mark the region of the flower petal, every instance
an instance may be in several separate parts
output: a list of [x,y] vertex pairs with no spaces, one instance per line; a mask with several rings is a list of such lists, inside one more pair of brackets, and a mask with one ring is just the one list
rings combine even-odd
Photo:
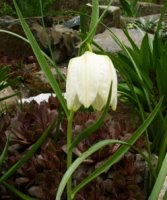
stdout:
[[80,64],[81,62],[79,69],[78,68],[77,87],[77,92],[79,100],[84,106],[85,107],[87,108],[92,104],[96,97],[98,90],[99,84],[97,69],[98,60],[96,54],[95,54],[91,52],[84,52],[86,53],[81,56]]
[[110,86],[112,81],[112,89],[111,100],[110,104],[113,110],[117,109],[116,108],[117,102],[117,78],[116,71],[109,57],[104,55],[98,55],[94,53],[90,52],[85,52],[82,56],[71,59],[69,63],[68,70],[66,86],[66,93],[67,105],[69,109],[75,111],[83,104],[87,109],[91,104],[95,110],[101,110],[107,102]]
[[98,93],[93,103],[92,104],[93,108],[98,111],[102,110],[102,109],[104,106],[104,101]]
[[111,104],[113,110],[116,110],[117,104],[117,84],[118,84],[116,71],[113,65],[112,64],[111,70],[112,70],[111,74],[112,72],[112,91],[111,100],[110,104]]
[[[77,60],[77,58],[74,58],[70,60],[68,67],[67,77],[66,84],[66,92],[67,106],[69,110],[75,110],[76,110],[76,106],[77,107],[79,108],[79,99],[77,102],[77,97],[76,86],[77,82],[76,84],[77,72],[77,68],[79,68]],[[77,106],[75,104],[76,102],[77,104]],[[75,109],[74,108],[75,106]]]
[[101,107],[102,108],[106,105],[109,93],[111,83],[112,85],[111,98],[110,105],[111,105],[113,110],[117,109],[116,108],[117,102],[117,78],[116,71],[112,63],[112,62],[108,56],[101,56],[101,62],[99,62],[98,71],[99,69],[98,75],[99,73],[99,80],[101,84],[100,85],[98,92],[99,96],[103,99]]

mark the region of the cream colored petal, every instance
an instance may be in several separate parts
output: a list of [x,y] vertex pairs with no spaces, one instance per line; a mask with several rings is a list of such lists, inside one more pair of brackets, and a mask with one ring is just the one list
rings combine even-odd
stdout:
[[68,67],[67,75],[66,86],[66,94],[67,106],[69,110],[73,110],[74,106],[76,111],[76,107],[79,107],[74,105],[76,102],[78,106],[79,104],[79,99],[77,102],[77,93],[76,89],[77,81],[76,83],[77,79],[77,70],[79,66],[78,67],[79,57],[75,58],[74,58],[70,60]]
[[111,73],[110,64],[106,58],[109,58],[105,56],[102,56],[101,60],[101,64],[99,66],[99,76],[100,86],[98,92],[98,93],[101,97],[103,100],[103,107],[107,102],[108,97],[111,81]]
[[111,101],[110,105],[111,104],[113,110],[116,110],[117,104],[117,85],[118,83],[116,71],[113,65],[112,66],[111,70],[112,68],[112,90]]
[[82,60],[80,60],[81,63],[79,68],[78,70],[77,83],[78,83],[76,87],[77,87],[77,92],[79,100],[84,106],[85,107],[87,108],[92,104],[96,97],[98,90],[99,84],[97,69],[98,59],[97,55],[91,52],[84,52],[86,53],[82,55]]
[[101,110],[106,104],[110,87],[111,81],[113,82],[112,86],[112,90],[111,103],[112,109],[116,109],[117,101],[117,77],[115,69],[111,61],[108,56],[100,55],[95,54],[91,52],[85,52],[82,56],[75,58],[71,59],[68,68],[67,80],[66,85],[66,91],[67,105],[69,109],[76,111],[82,103],[87,109],[91,104],[95,110]]
[[98,93],[93,103],[92,104],[93,108],[98,111],[102,110],[102,109],[104,106],[104,101]]
[[74,111],[74,112],[78,110],[80,108],[81,104],[79,101],[78,96],[75,96],[75,98],[72,105],[71,104],[71,109],[69,109]]
[[112,62],[108,56],[102,56],[102,59],[103,61],[100,67],[101,73],[100,71],[101,77],[99,79],[101,82],[100,87],[98,93],[101,97],[103,100],[103,105],[101,106],[105,106],[107,102],[110,87],[111,81],[112,83],[112,89],[110,105],[112,106],[112,109],[116,109],[117,101],[117,78],[116,71],[112,63]]
[[114,110],[115,112],[117,105],[117,97],[114,97],[112,100],[111,104],[112,110]]

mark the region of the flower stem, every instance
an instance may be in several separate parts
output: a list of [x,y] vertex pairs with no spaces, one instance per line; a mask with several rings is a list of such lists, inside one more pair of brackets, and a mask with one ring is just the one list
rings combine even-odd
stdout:
[[[72,125],[74,113],[75,112],[71,111],[69,116],[68,119],[67,135],[67,169],[71,166],[72,160],[72,150],[69,150],[70,144],[71,146],[72,136]],[[72,186],[72,178],[70,178],[67,183],[67,200],[71,200]]]
[[87,43],[87,47],[90,52],[92,52],[92,48],[90,43]]

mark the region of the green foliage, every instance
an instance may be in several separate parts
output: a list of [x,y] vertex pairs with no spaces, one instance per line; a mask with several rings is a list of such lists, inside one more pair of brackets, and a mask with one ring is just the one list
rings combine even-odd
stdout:
[[148,19],[146,19],[142,17],[139,18],[139,19],[135,21],[135,25],[140,28],[146,32],[155,32],[156,27],[158,23],[158,19],[156,20],[155,20],[151,17]]
[[16,13],[10,4],[6,3],[5,0],[1,0],[0,5],[0,16],[10,15],[11,16],[16,16]]
[[[167,117],[166,109],[167,103],[167,86],[166,82],[167,72],[167,44],[162,42],[162,38],[155,34],[154,38],[149,38],[147,34],[143,38],[140,49],[132,40],[127,32],[125,32],[130,42],[132,47],[127,47],[122,45],[123,52],[119,53],[118,56],[112,56],[113,62],[114,62],[125,81],[119,84],[119,88],[122,100],[130,102],[135,106],[141,115],[141,119],[145,120],[146,113],[151,112],[156,103],[158,102],[161,97],[164,97],[163,103],[161,109],[157,118],[153,121],[152,128],[149,129],[148,136],[148,148],[150,152],[156,152],[158,156],[157,172],[159,172],[166,152],[167,146],[167,141],[166,137],[167,131],[166,121]],[[150,142],[152,143],[151,148],[150,147]]]
[[16,8],[17,13],[20,19],[21,24],[26,35],[28,39],[34,53],[39,63],[41,68],[44,72],[44,73],[47,78],[49,82],[49,83],[53,89],[53,90],[57,96],[67,116],[69,115],[69,112],[66,105],[65,100],[62,94],[62,92],[57,81],[55,79],[51,71],[48,66],[48,64],[40,48],[31,31],[23,17],[21,12],[20,11],[18,6],[17,5],[15,0],[14,0],[14,4]]
[[142,0],[142,2],[157,3],[159,3],[159,0]]
[[[108,104],[97,121],[92,125],[86,129],[77,137],[72,142],[72,132],[73,112],[71,115],[66,105],[66,102],[63,96],[57,81],[54,79],[53,75],[48,67],[46,60],[34,37],[26,23],[21,13],[21,12],[28,16],[38,15],[38,9],[40,12],[40,2],[42,2],[44,12],[53,1],[25,1],[17,0],[19,7],[17,5],[15,0],[13,1],[22,26],[41,68],[45,74],[57,97],[60,102],[60,106],[64,109],[68,120],[67,137],[67,171],[62,179],[63,187],[60,183],[59,191],[57,199],[61,199],[62,191],[67,183],[67,199],[72,199],[75,195],[80,190],[91,181],[104,172],[121,159],[136,142],[142,134],[147,133],[148,128],[153,121],[156,126],[156,134],[152,131],[149,132],[148,148],[148,165],[151,166],[150,152],[150,142],[152,142],[155,149],[162,144],[163,148],[159,153],[159,161],[158,165],[160,169],[164,157],[167,145],[166,140],[163,140],[165,135],[163,130],[167,130],[166,123],[167,119],[165,111],[167,102],[167,87],[165,83],[165,77],[167,77],[167,46],[157,34],[151,41],[146,33],[140,48],[138,48],[126,31],[125,33],[130,42],[132,47],[127,47],[117,40],[123,51],[116,56],[111,56],[115,65],[124,79],[124,80],[119,86],[121,96],[120,99],[132,103],[139,111],[143,122],[130,138],[129,136],[126,145],[125,143],[111,140],[109,141],[101,141],[93,146],[81,155],[73,162],[72,158],[73,148],[80,142],[101,125],[107,112]],[[73,189],[71,175],[80,164],[90,155],[102,147],[115,142],[117,142],[122,144],[112,156],[108,158],[91,174]],[[3,183],[21,167],[28,161],[45,140],[50,131],[54,125],[53,122],[37,141],[37,142],[33,144],[29,150],[25,152],[22,158],[9,169],[0,179],[0,183]],[[99,19],[98,5],[98,1],[92,0],[93,4],[93,10],[91,19],[91,23],[87,34],[83,28],[81,32],[85,33],[81,47],[81,53],[85,50],[87,46],[91,49],[91,45],[97,26],[107,10],[107,8],[102,14]],[[135,0],[130,5],[130,1],[121,1],[125,11],[128,16],[133,16],[137,14],[137,0]],[[5,186],[9,189],[8,185]]]
[[[156,167],[156,172],[160,176],[151,177],[151,173],[149,180],[149,190],[151,190],[155,181],[157,185],[161,182],[161,186],[159,186],[158,191],[156,185],[151,194],[151,198],[156,192],[156,196],[159,193],[162,185],[162,181],[165,175],[162,175],[161,171],[164,171],[163,164],[165,158],[167,147],[167,124],[166,126],[167,118],[167,114],[166,110],[167,102],[167,86],[166,82],[167,72],[167,44],[161,36],[160,31],[162,20],[167,7],[166,3],[160,17],[155,35],[151,37],[146,34],[144,36],[140,47],[137,46],[130,36],[126,30],[124,32],[128,39],[132,47],[125,46],[111,31],[112,36],[119,46],[121,47],[122,51],[115,56],[111,55],[112,60],[120,73],[123,79],[119,86],[120,95],[120,99],[129,103],[136,107],[141,116],[141,118],[144,122],[148,112],[151,113],[153,108],[162,96],[164,99],[162,105],[157,117],[153,121],[152,126],[146,131],[147,139],[147,148],[149,155],[156,153],[158,160]],[[151,160],[151,156],[149,156],[150,162]]]
[[[68,181],[74,172],[79,166],[83,162],[91,155],[101,148],[107,145],[120,144],[128,145],[127,144],[127,143],[117,140],[105,140],[101,141],[91,147],[85,152],[79,156],[80,157],[76,159],[66,172],[63,177],[59,186],[58,191],[56,196],[56,200],[61,200],[61,197],[64,189]],[[76,194],[73,194],[73,199],[75,195]]]
[[24,17],[41,16],[40,2],[42,4],[42,8],[44,15],[50,14],[49,13],[49,12],[51,9],[51,7],[55,1],[56,0],[23,0],[25,1],[21,0],[17,0],[18,5],[21,11],[24,15]]
[[135,20],[134,28],[135,27],[139,28],[145,31],[146,32],[153,33],[157,33],[165,42],[167,38],[167,30],[166,32],[167,25],[165,21],[166,21],[165,19],[167,7],[167,0],[166,2],[165,0],[164,5],[161,9],[161,14],[159,18],[155,20],[154,17],[150,17],[149,19],[144,19],[146,18],[141,17],[137,20]]
[[[149,200],[157,200],[161,191],[162,187],[164,191],[165,194],[166,192],[166,187],[163,188],[163,187],[164,182],[167,174],[167,167],[166,169],[167,161],[167,154],[166,154],[164,159],[159,173],[156,181],[151,194],[149,198]],[[166,198],[164,197],[163,199],[165,200]]]
[[138,3],[137,5],[138,1],[139,0],[131,0],[133,1],[127,0],[120,0],[121,7],[125,16],[127,16],[132,17],[137,15],[138,13]]
[[[132,47],[126,47],[126,52],[124,51],[118,54],[118,56],[113,57],[113,61],[124,78],[125,75],[127,79],[130,80],[134,87],[135,87],[136,93],[140,102],[143,102],[143,106],[147,112],[151,104],[152,107],[156,101],[162,96],[164,96],[164,107],[167,103],[167,86],[166,82],[167,72],[167,44],[163,43],[162,39],[156,35],[153,39],[150,39],[147,34],[143,38],[140,49],[131,40]],[[129,87],[125,87],[125,83],[120,84],[120,88],[125,95],[125,90],[129,95],[130,93]],[[151,102],[148,102],[146,97],[144,94],[144,88],[146,91],[150,98]],[[136,100],[132,103],[136,104]],[[126,72],[124,71],[126,67]]]
[[[83,40],[81,44],[80,45],[79,54],[84,53],[84,51],[89,50],[91,51],[91,43],[94,41],[92,41],[98,25],[99,24],[106,13],[110,5],[112,4],[113,0],[110,0],[108,4],[100,16],[101,17],[97,17],[99,16],[99,7],[96,5],[98,5],[97,1],[92,0],[92,12],[90,25],[89,30],[87,34],[84,34],[86,30],[83,26],[87,27],[86,26],[86,24],[84,24],[84,18],[81,14],[81,33],[83,34],[82,39]],[[82,11],[84,11],[83,9]]]
[[1,154],[0,152],[0,167],[2,164],[5,160],[7,156],[8,149],[9,143],[9,138],[8,136],[6,143],[2,152]]
[[121,143],[122,145],[114,154],[103,162],[92,174],[87,177],[79,184],[73,189],[72,197],[74,198],[74,197],[78,191],[79,191],[86,185],[95,178],[102,173],[103,173],[107,170],[113,165],[120,160],[123,156],[129,149],[139,138],[147,128],[150,124],[154,118],[157,114],[160,108],[162,103],[162,98],[158,103],[153,111],[147,118],[144,123],[140,126],[128,140],[126,143],[124,142],[113,140],[105,140],[98,143],[89,148],[87,151],[80,155],[78,159],[75,160],[71,166],[64,175],[59,187],[57,194],[56,200],[60,200],[61,199],[61,195],[67,181],[78,166],[89,156],[99,149],[106,145],[116,143]]

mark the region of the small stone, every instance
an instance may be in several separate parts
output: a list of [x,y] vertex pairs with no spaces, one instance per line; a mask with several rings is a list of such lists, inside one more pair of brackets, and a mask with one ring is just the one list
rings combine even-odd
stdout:
[[[11,106],[17,104],[18,98],[17,96],[12,96],[14,97],[10,97],[4,100],[0,101],[0,109],[4,109],[9,106]],[[4,89],[0,91],[0,99],[7,97],[11,95],[15,94],[15,91],[9,86]]]
[[79,29],[80,23],[80,16],[75,16],[77,17],[74,17],[66,22],[64,24],[65,27],[70,28],[77,30]]
[[17,185],[21,185],[25,184],[29,182],[29,179],[25,177],[18,177],[20,178],[16,178],[15,182]]
[[43,197],[43,193],[41,188],[37,186],[34,186],[32,187],[28,190],[29,194],[38,198],[42,198]]
[[[123,31],[122,29],[114,28],[110,28],[111,32],[108,29],[102,33],[96,35],[94,39],[95,42],[99,45],[106,51],[113,53],[117,53],[121,51],[121,49],[117,43],[116,43],[112,37],[111,33],[113,32],[121,42],[125,45],[130,46],[130,43]],[[143,35],[140,30],[134,29],[130,29],[129,32],[129,34],[132,39],[136,44],[139,48],[140,47],[143,37]],[[148,35],[150,36],[148,37],[153,38],[153,35],[151,34]]]
[[106,192],[111,193],[113,192],[113,181],[111,179],[107,179],[103,181],[103,185]]

